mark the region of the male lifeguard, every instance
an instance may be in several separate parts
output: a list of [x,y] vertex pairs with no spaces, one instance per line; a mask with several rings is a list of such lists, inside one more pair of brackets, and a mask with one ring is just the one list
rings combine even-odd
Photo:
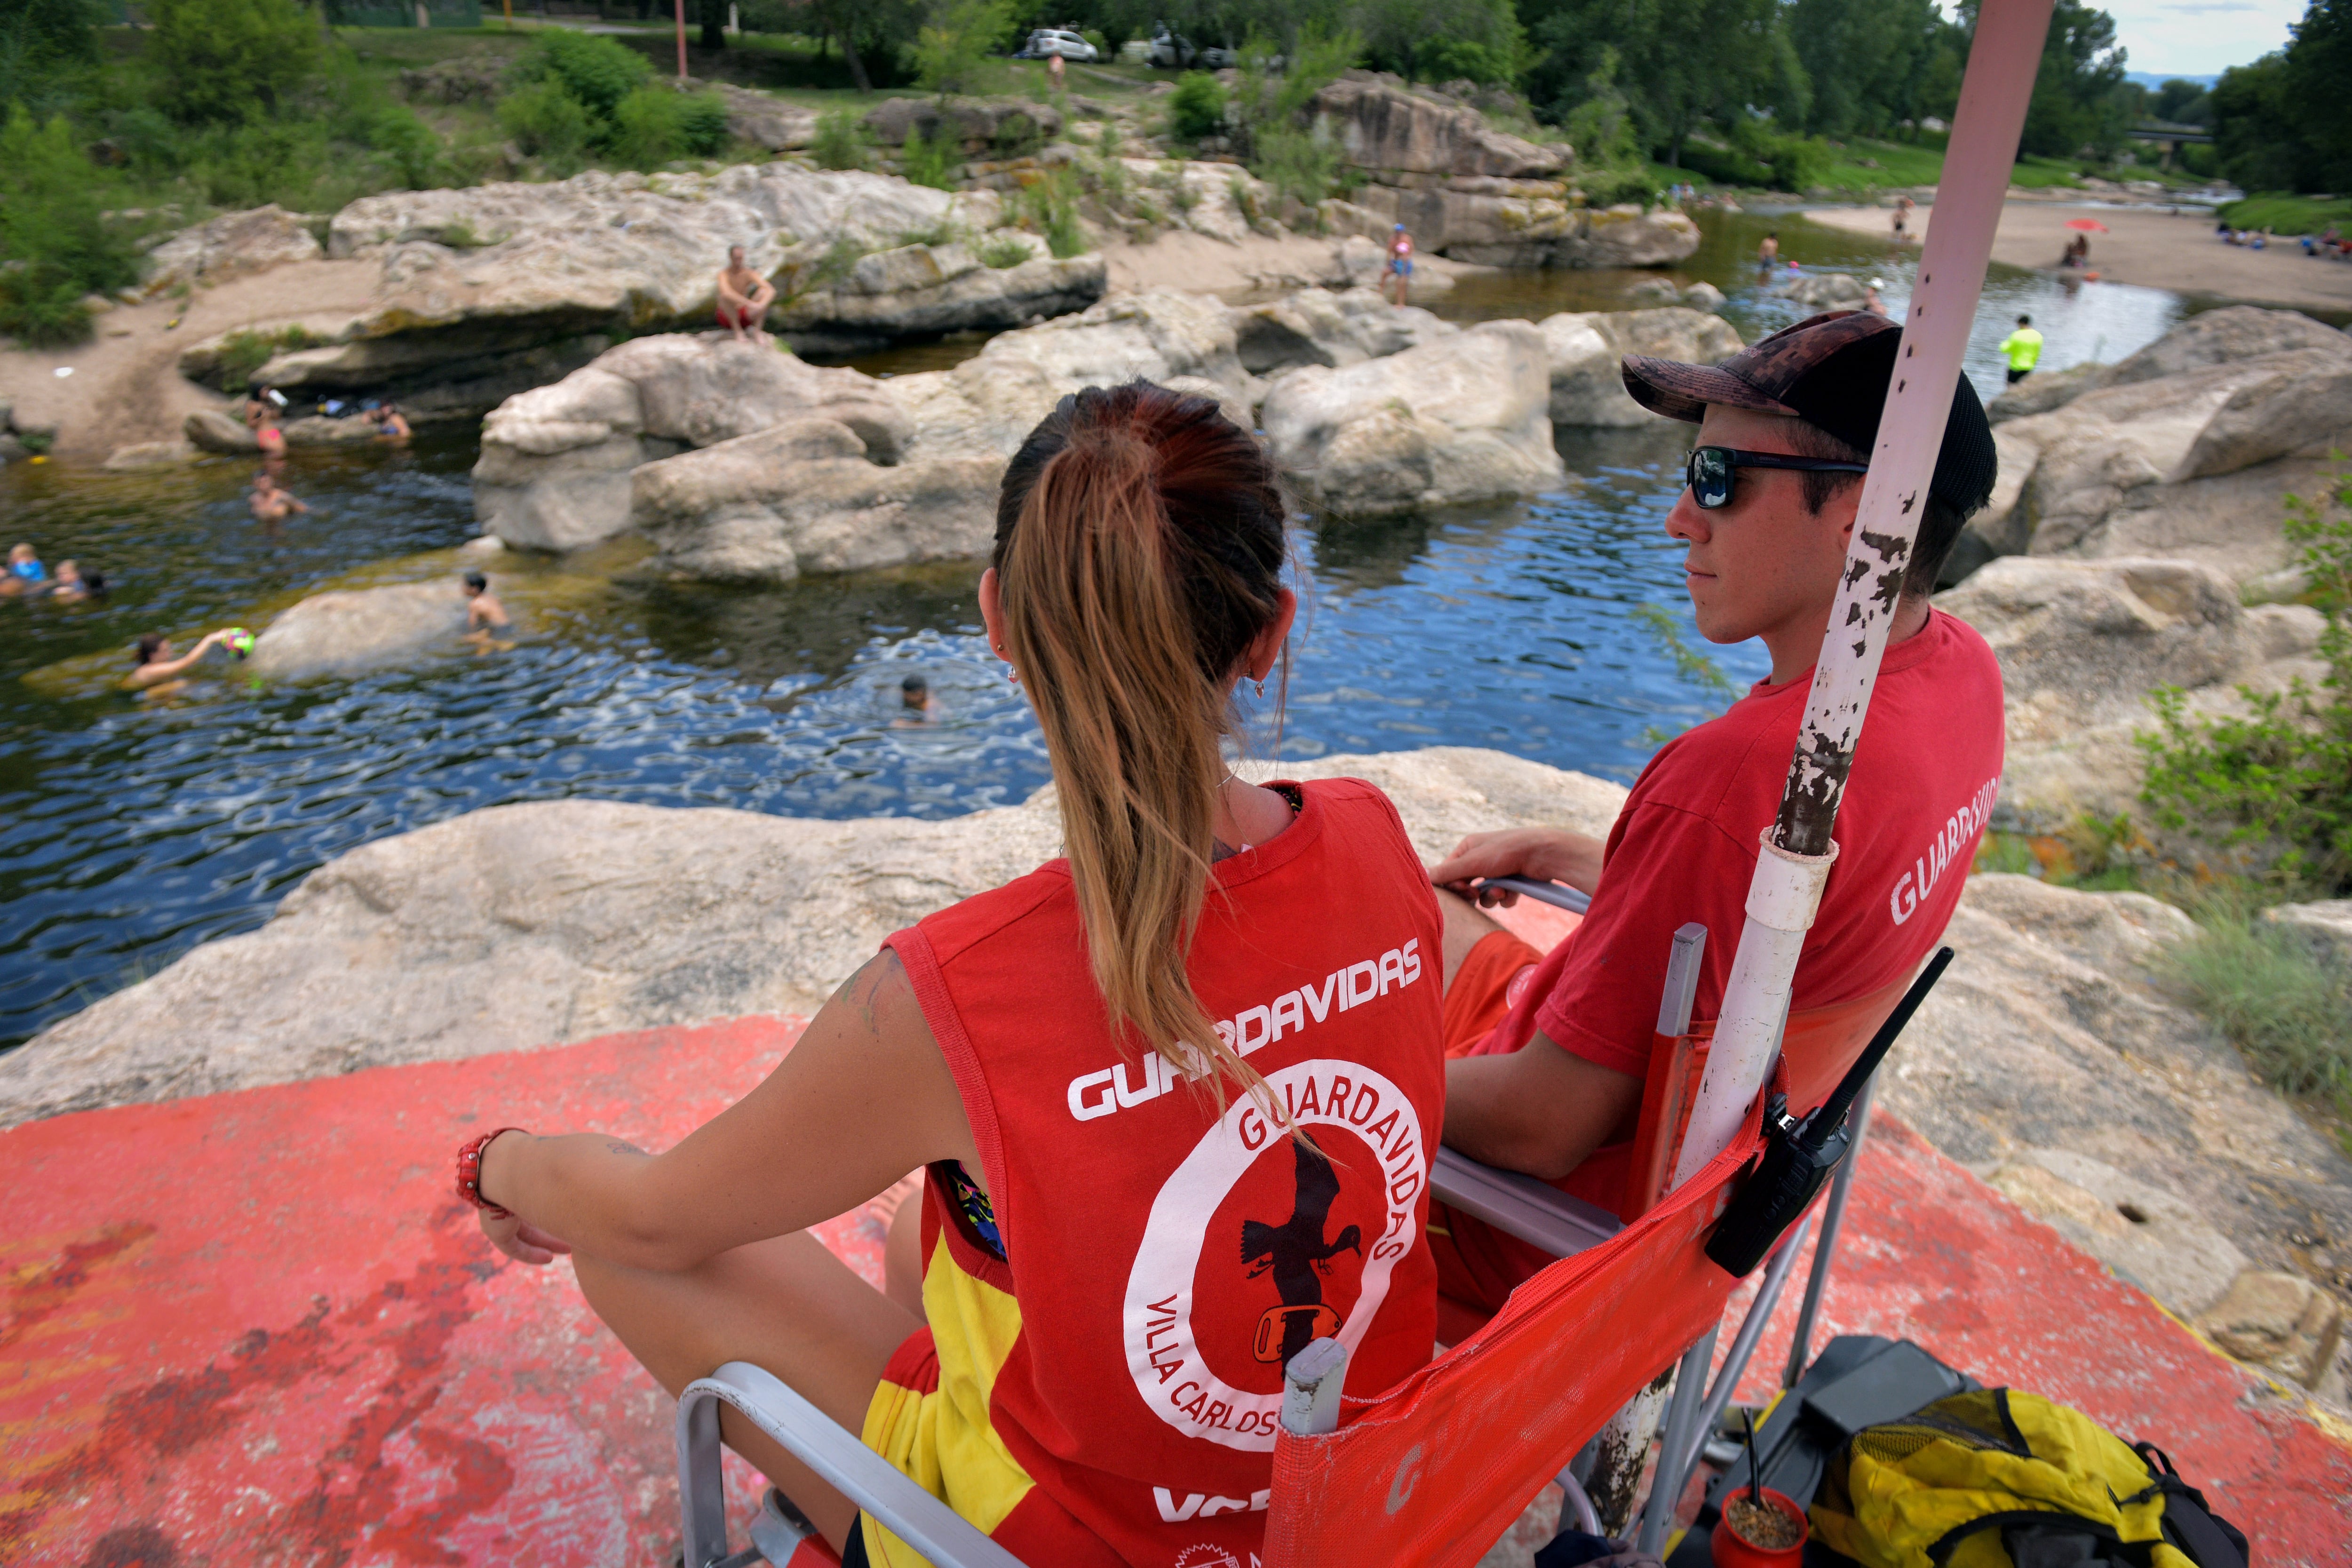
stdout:
[[[1700,633],[1718,645],[1759,638],[1772,658],[1769,675],[1725,714],[1668,742],[1637,780],[1607,839],[1542,828],[1472,836],[1432,872],[1445,912],[1444,1006],[1448,1075],[1444,1142],[1479,1161],[1541,1177],[1606,1208],[1620,1204],[1674,931],[1694,920],[1708,930],[1694,1016],[1718,1016],[1762,831],[1773,821],[1838,585],[1901,330],[1885,317],[1854,310],[1811,317],[1713,368],[1628,355],[1622,374],[1631,395],[1654,412],[1700,426],[1684,490],[1665,530],[1686,544],[1685,573]],[[1841,850],[1794,979],[1792,1013],[1853,1003],[1898,988],[1933,949],[1956,905],[2003,764],[2003,715],[2000,668],[1976,631],[1927,604],[1937,573],[1966,518],[1989,498],[1996,468],[1990,432],[1976,393],[1960,380],[1835,832]],[[1433,1204],[1429,1225],[1441,1271],[1441,1335],[1455,1339],[1549,1258],[1469,1216]],[[1593,895],[1582,925],[1549,955],[1539,954],[1446,889],[1504,874],[1562,881]]]
[[717,321],[738,342],[765,342],[764,323],[765,312],[777,296],[772,282],[746,264],[744,247],[737,246],[730,247],[727,265],[717,277]]

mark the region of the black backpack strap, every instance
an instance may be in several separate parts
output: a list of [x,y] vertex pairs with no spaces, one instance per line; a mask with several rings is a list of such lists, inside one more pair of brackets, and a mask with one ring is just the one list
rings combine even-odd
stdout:
[[2199,1490],[2182,1479],[2167,1454],[2150,1443],[2134,1443],[2133,1448],[2147,1465],[2155,1486],[2166,1495],[2162,1526],[2166,1541],[2203,1568],[2249,1568],[2250,1557],[2247,1538],[2239,1529],[2212,1511]]

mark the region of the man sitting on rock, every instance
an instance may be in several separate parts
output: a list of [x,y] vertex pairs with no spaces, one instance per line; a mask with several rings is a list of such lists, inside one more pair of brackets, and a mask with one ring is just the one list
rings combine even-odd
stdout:
[[744,247],[730,247],[727,265],[718,276],[717,321],[739,342],[765,342],[764,315],[777,295],[772,282],[747,265]]
[[[1673,934],[1687,921],[1708,930],[1694,1016],[1718,1016],[1762,833],[1774,820],[1837,589],[1901,330],[1885,317],[1847,310],[1820,315],[1767,338],[1716,368],[1627,355],[1623,384],[1651,411],[1701,426],[1685,489],[1664,525],[1687,549],[1685,570],[1699,631],[1717,645],[1760,638],[1772,659],[1769,676],[1727,712],[1665,744],[1636,782],[1606,840],[1538,827],[1471,836],[1432,872],[1446,917],[1444,975],[1448,1082],[1444,1142],[1479,1161],[1541,1177],[1606,1208],[1621,1205]],[[1894,996],[1936,944],[1955,908],[2003,766],[2003,690],[1996,659],[1975,630],[1930,606],[1927,595],[1966,518],[1989,499],[1996,470],[1990,430],[1974,390],[1960,379],[1836,829],[1840,852],[1793,981],[1793,1012]],[[1441,1336],[1452,1341],[1483,1320],[1549,1258],[1466,1215],[1433,1204],[1429,1226],[1441,1269]],[[1566,882],[1593,896],[1580,927],[1546,956],[1498,927],[1463,896],[1473,879],[1509,875]]]

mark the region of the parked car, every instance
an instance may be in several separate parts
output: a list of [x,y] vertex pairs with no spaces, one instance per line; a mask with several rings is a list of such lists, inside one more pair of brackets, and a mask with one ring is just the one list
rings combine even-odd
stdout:
[[1216,46],[1196,46],[1182,35],[1172,32],[1163,23],[1154,34],[1145,58],[1147,66],[1161,68],[1192,68],[1213,70],[1237,66],[1238,57],[1234,49]]
[[1013,55],[1015,58],[1036,59],[1057,56],[1074,63],[1091,64],[1098,62],[1098,53],[1093,46],[1076,33],[1061,29],[1036,29],[1032,32],[1022,48]]

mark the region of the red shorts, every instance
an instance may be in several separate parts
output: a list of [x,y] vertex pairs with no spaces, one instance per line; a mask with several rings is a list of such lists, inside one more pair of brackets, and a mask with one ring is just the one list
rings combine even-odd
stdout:
[[765,315],[764,309],[755,310],[747,310],[740,312],[732,312],[722,305],[716,310],[716,319],[720,327],[730,331],[740,328],[749,329],[760,325]]
[[[1433,1198],[1425,1228],[1438,1272],[1438,1339],[1447,1344],[1459,1343],[1500,1309],[1515,1287],[1554,1260],[1549,1255]],[[1543,955],[1517,936],[1499,930],[1482,938],[1470,951],[1444,998],[1443,1034],[1444,1055],[1450,1058],[1475,1055],[1523,992]],[[1610,1207],[1622,1186],[1632,1146],[1623,1143],[1596,1150],[1564,1184],[1577,1195]]]

